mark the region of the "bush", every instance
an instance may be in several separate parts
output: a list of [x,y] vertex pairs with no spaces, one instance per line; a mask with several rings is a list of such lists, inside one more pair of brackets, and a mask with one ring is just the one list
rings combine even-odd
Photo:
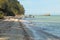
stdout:
[[0,19],[3,19],[4,17],[4,13],[0,11]]
[[3,11],[4,15],[7,16],[11,16],[20,15],[24,15],[25,11],[23,5],[20,4],[18,0],[0,0],[0,11]]

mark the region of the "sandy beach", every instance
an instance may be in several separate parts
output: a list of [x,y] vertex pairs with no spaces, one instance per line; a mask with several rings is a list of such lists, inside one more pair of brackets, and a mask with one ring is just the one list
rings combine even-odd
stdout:
[[[6,19],[0,22],[0,35],[2,36],[0,38],[1,40],[5,40],[5,38],[4,37],[7,37],[7,39],[6,40],[9,39],[9,40],[17,40],[18,39],[18,40],[28,40],[27,36],[28,37],[28,35],[26,34],[25,30],[24,30],[23,25],[20,23],[21,22],[21,20],[20,21],[18,19],[12,19],[12,18],[11,19]],[[21,25],[20,24],[21,24]],[[8,38],[9,37],[9,38]]]
[[[0,33],[1,37],[0,35],[0,40],[6,40],[4,39],[8,40],[6,39],[11,40],[60,40],[60,37],[55,36],[42,30],[35,30],[34,27],[35,29],[34,24],[31,24],[31,22],[26,20],[18,19],[16,19],[12,18],[14,19],[11,18],[9,19],[4,19],[4,20],[0,22]],[[37,35],[37,33],[38,33],[38,34]],[[6,38],[5,39],[5,37],[6,37]]]

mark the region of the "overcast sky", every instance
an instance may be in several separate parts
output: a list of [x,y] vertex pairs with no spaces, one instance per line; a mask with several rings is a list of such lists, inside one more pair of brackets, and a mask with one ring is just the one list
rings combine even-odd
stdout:
[[25,10],[25,14],[31,14],[36,15],[40,15],[44,14],[49,13],[52,15],[60,15],[60,0],[19,0],[22,5],[24,6]]

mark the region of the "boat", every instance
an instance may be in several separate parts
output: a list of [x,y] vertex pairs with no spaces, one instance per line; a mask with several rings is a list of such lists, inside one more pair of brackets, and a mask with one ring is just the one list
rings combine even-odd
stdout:
[[44,16],[50,16],[50,13],[46,13],[48,14],[44,14]]

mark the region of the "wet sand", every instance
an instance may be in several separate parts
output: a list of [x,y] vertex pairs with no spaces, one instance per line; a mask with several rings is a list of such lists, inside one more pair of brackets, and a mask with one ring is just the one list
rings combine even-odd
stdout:
[[28,37],[27,33],[25,31],[22,24],[17,20],[19,19],[6,19],[2,21],[1,19],[0,26],[0,38],[1,40],[5,40],[5,37],[8,38],[6,40],[8,39],[11,40],[30,40],[26,37]]
[[[44,30],[34,30],[34,27],[32,27],[33,25],[26,24],[23,22],[29,22],[25,20],[15,19],[6,19],[0,22],[0,38],[1,40],[5,40],[5,39],[8,40],[60,40],[60,37],[58,37],[43,31]],[[6,38],[7,38],[8,39],[6,39]]]

